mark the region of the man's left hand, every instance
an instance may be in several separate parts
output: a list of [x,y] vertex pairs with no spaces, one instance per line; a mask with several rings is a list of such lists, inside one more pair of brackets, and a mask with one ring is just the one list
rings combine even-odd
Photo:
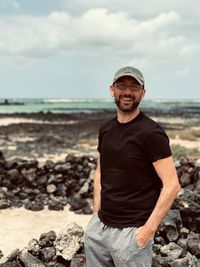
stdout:
[[135,234],[136,240],[139,246],[141,247],[145,247],[146,245],[150,240],[153,236],[155,232],[153,231],[145,225],[144,225],[140,227],[135,231]]

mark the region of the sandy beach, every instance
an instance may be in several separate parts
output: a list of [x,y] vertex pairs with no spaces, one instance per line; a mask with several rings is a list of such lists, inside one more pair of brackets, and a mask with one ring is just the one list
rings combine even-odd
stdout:
[[29,241],[33,238],[39,239],[40,235],[49,231],[53,230],[57,233],[64,229],[68,223],[74,222],[76,223],[85,229],[88,222],[92,215],[79,215],[71,212],[67,206],[63,211],[49,211],[46,207],[44,210],[35,212],[21,208],[10,209],[0,210],[0,247],[4,255],[7,256],[13,251],[17,248],[22,249],[27,246]]
[[[63,115],[53,114],[46,116],[43,114],[25,114],[21,115],[17,114],[11,116],[5,115],[0,117],[0,149],[8,161],[16,158],[31,159],[37,159],[40,165],[44,164],[47,159],[56,162],[60,160],[64,160],[67,155],[72,153],[76,155],[90,155],[97,157],[97,150],[96,150],[98,134],[98,128],[104,120],[115,115],[113,112],[99,112],[101,113],[72,115],[67,114]],[[91,216],[92,215],[78,215],[70,211],[67,206],[64,211],[49,211],[46,207],[44,210],[35,212],[23,208],[19,208],[0,210],[0,247],[5,257],[17,248],[21,249],[27,246],[30,239],[38,237],[43,233],[54,229],[57,233],[65,227],[68,223],[73,221],[85,228]],[[156,116],[151,116],[156,120],[162,123],[165,127],[173,130],[182,129],[200,126],[196,121],[191,126],[191,118],[184,119],[179,116],[175,117],[164,116],[160,117]],[[187,148],[196,148],[200,150],[200,143],[198,138],[195,140],[184,140],[179,136],[170,139],[171,144],[178,144]]]

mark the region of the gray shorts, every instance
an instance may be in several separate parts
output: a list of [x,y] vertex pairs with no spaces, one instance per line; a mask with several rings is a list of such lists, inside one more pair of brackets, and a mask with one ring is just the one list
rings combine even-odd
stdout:
[[100,220],[97,213],[92,216],[92,217],[88,224],[87,229],[86,227],[84,238],[87,267],[138,267],[151,267],[152,263],[152,253],[153,237],[145,247],[140,247],[137,243],[135,237],[135,233],[136,227],[116,228],[110,227],[103,224]]

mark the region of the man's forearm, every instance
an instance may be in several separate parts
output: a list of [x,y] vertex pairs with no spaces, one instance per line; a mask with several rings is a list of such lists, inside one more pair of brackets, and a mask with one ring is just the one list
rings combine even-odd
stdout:
[[163,186],[163,189],[162,189],[159,197],[155,207],[152,212],[150,216],[145,224],[152,232],[155,232],[163,219],[166,215],[171,207],[180,189],[179,185],[175,183],[169,186]]
[[94,178],[94,183],[93,200],[93,213],[94,213],[100,210],[101,196],[101,190],[100,175],[101,177],[100,170],[100,161],[98,157],[97,166],[97,167],[95,171]]
[[98,175],[100,174],[96,173],[94,179],[94,187],[93,196],[94,194],[93,199],[93,213],[98,212],[96,211],[100,210],[100,206],[101,198],[100,194],[101,188],[99,183],[100,177]]
[[173,161],[173,159],[170,155],[170,157],[162,159],[159,160],[153,163],[153,165],[156,171],[162,182],[163,186],[160,195],[154,208],[151,214],[145,224],[137,229],[136,234],[136,239],[139,245],[143,246],[148,243],[150,239],[155,233],[158,227],[165,216],[168,212],[172,205],[180,189],[180,187],[175,167]]

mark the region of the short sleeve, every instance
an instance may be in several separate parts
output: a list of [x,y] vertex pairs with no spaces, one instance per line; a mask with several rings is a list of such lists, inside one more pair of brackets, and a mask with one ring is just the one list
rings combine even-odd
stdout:
[[148,158],[151,162],[154,162],[160,159],[168,157],[172,155],[169,143],[169,139],[165,132],[162,128],[157,128],[149,134],[147,136],[145,139],[145,152]]

